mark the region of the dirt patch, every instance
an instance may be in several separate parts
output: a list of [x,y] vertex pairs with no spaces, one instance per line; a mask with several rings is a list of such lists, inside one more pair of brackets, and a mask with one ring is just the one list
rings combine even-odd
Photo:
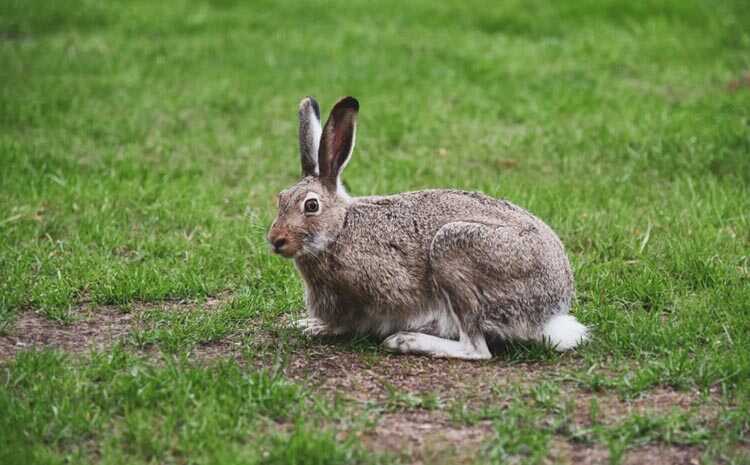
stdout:
[[345,352],[333,345],[318,345],[292,352],[283,374],[292,379],[307,384],[326,393],[346,394],[353,400],[363,401],[382,400],[393,392],[406,392],[416,395],[432,395],[449,400],[459,393],[466,402],[486,400],[488,394],[496,393],[513,384],[532,382],[542,375],[547,376],[554,375],[557,368],[538,364],[509,364],[500,360],[476,362],[405,355],[364,354],[355,352]]
[[[198,308],[208,311],[216,310],[220,306],[228,301],[230,297],[227,293],[216,296],[207,298],[204,300],[199,301],[184,299],[180,300],[157,302],[150,303],[144,302],[136,302],[129,304],[128,308],[129,312],[138,313],[155,310],[182,311],[190,310]],[[85,304],[82,309],[89,305]]]
[[252,345],[260,347],[256,366],[268,366],[278,363],[273,350],[285,336],[289,338],[283,365],[283,374],[287,377],[326,394],[344,395],[352,400],[366,402],[375,400],[382,401],[394,392],[404,392],[415,395],[433,395],[450,402],[458,393],[463,402],[484,402],[502,393],[505,388],[514,385],[528,385],[544,377],[554,376],[578,363],[575,359],[567,359],[564,364],[526,363],[509,363],[501,357],[486,361],[469,361],[387,353],[377,349],[378,340],[371,340],[354,350],[351,340],[345,337],[337,338],[305,338],[294,332],[289,331],[290,320],[282,317],[276,328],[264,330],[259,327],[252,333]]
[[[576,425],[580,427],[588,427],[592,425],[592,410],[596,411],[595,416],[598,423],[607,425],[615,423],[621,419],[633,414],[644,415],[664,415],[676,410],[696,410],[701,417],[708,417],[710,411],[715,411],[715,399],[706,401],[698,391],[678,391],[667,388],[656,388],[645,392],[639,397],[632,399],[622,399],[619,395],[612,393],[585,394],[574,392],[575,412]],[[595,402],[596,408],[592,408]]]
[[386,414],[380,417],[378,423],[369,433],[362,437],[365,446],[374,451],[394,453],[408,459],[415,464],[456,463],[474,463],[478,450],[491,432],[491,426],[488,421],[469,427],[456,427],[440,412],[407,412]]
[[[212,341],[198,344],[190,350],[189,359],[201,365],[209,365],[219,360],[232,358],[241,365],[247,364],[246,355],[253,355],[246,350],[248,346],[245,342],[245,338],[248,331],[243,332],[230,335],[220,340]],[[154,346],[153,350],[158,350]]]
[[[283,371],[285,376],[321,392],[345,396],[352,400],[364,402],[385,400],[394,393],[405,393],[418,396],[432,395],[443,401],[459,400],[469,408],[482,407],[510,398],[509,388],[532,388],[547,379],[554,379],[570,368],[578,366],[579,360],[567,360],[557,364],[534,363],[508,363],[500,358],[485,362],[474,362],[418,356],[352,352],[334,344],[317,344],[293,350]],[[635,398],[624,399],[614,392],[588,393],[562,384],[559,402],[573,401],[580,425],[585,426],[589,424],[592,402],[596,402],[600,422],[607,423],[634,413],[666,413],[674,409],[685,410],[710,405],[697,390],[679,391],[669,388],[654,388]],[[268,364],[268,358],[260,362]]]
[[74,322],[66,324],[50,320],[40,313],[33,311],[26,311],[19,315],[8,333],[0,336],[0,362],[13,358],[21,351],[53,348],[76,354],[94,350],[104,349],[125,340],[132,329],[140,323],[140,317],[147,311],[157,309],[177,311],[194,308],[198,305],[207,310],[215,309],[224,301],[220,298],[211,298],[200,304],[192,301],[179,301],[154,304],[134,303],[125,310],[114,306],[97,306],[87,303],[81,304],[72,314]]
[[647,446],[635,449],[626,452],[622,464],[627,465],[665,464],[696,465],[700,464],[701,450],[695,447],[679,446]]
[[127,335],[134,317],[133,313],[124,313],[119,310],[109,307],[101,307],[94,311],[79,312],[76,316],[80,318],[71,324],[62,324],[48,319],[32,310],[19,315],[12,329],[8,335],[0,336],[0,361],[12,358],[20,351],[54,348],[73,353],[78,353],[93,349],[100,349],[110,346]]
[[[650,445],[622,451],[619,463],[616,459],[614,462],[627,465],[699,465],[702,451],[695,447],[670,445]],[[613,462],[610,452],[604,445],[590,445],[566,442],[558,439],[551,444],[550,451],[550,463],[578,465],[608,465]]]

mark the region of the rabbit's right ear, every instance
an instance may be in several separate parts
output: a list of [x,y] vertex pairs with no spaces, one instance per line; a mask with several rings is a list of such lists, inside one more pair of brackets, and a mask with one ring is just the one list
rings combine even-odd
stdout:
[[344,97],[337,102],[332,109],[324,128],[320,143],[318,159],[320,181],[331,191],[338,191],[341,185],[340,175],[350,158],[355,142],[357,116],[359,108],[359,102],[354,97]]
[[299,108],[299,139],[302,176],[318,176],[319,172],[318,163],[318,153],[321,136],[320,110],[317,101],[312,97],[306,97],[301,102]]

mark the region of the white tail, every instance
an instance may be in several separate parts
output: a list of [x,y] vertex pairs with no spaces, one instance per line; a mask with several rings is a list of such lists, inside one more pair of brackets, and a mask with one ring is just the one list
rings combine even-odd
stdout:
[[552,317],[545,325],[542,332],[546,343],[556,350],[561,352],[572,349],[589,339],[589,332],[588,328],[576,320],[574,316],[567,314],[560,314]]

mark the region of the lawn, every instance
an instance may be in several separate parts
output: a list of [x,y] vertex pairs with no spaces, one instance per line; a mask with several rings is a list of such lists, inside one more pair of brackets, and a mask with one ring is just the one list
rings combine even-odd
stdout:
[[[750,463],[750,11],[744,1],[474,1],[346,2],[5,0],[0,5],[0,463],[368,464],[373,463]],[[354,94],[361,103],[357,145],[344,177],[351,195],[371,195],[443,186],[481,191],[528,208],[558,231],[575,269],[578,295],[573,314],[595,330],[592,342],[562,356],[542,347],[512,344],[488,362],[476,363],[387,354],[374,339],[308,339],[288,323],[303,314],[302,288],[292,263],[270,254],[264,235],[275,214],[275,194],[299,177],[296,106],[305,95],[315,95],[326,113],[337,97]]]

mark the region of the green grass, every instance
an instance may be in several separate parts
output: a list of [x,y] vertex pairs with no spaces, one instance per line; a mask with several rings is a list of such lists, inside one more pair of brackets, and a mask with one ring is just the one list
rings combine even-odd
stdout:
[[[6,0],[0,6],[0,332],[11,331],[18,313],[30,308],[64,324],[74,319],[77,305],[152,306],[129,339],[135,349],[153,346],[166,354],[164,360],[141,359],[120,347],[78,359],[51,353],[21,355],[6,364],[0,377],[0,462],[205,463],[342,463],[387,460],[364,452],[357,440],[336,437],[337,431],[354,429],[357,415],[331,405],[309,410],[312,394],[280,377],[223,361],[205,368],[182,359],[182,353],[255,325],[265,328],[302,306],[301,287],[291,264],[269,255],[263,236],[274,214],[273,194],[293,183],[298,175],[296,106],[301,97],[314,94],[326,109],[341,95],[355,95],[362,102],[357,149],[344,177],[354,195],[452,186],[504,197],[533,211],[559,232],[574,264],[578,290],[577,317],[595,328],[595,340],[576,354],[561,357],[542,348],[512,345],[492,363],[565,366],[565,373],[548,377],[552,387],[635,398],[657,387],[718,393],[723,409],[711,431],[690,412],[662,418],[630,418],[583,433],[549,425],[566,422],[557,405],[529,399],[490,415],[498,436],[483,449],[491,460],[542,460],[555,436],[607,446],[612,461],[635,443],[687,443],[701,447],[707,461],[743,460],[727,452],[747,446],[750,352],[750,86],[727,87],[750,70],[750,12],[743,1],[708,1],[412,2],[244,2],[231,0],[131,2]],[[455,421],[485,413],[462,410],[462,401],[394,390],[374,411],[451,410]],[[241,338],[248,358],[273,350],[281,360],[292,350],[309,344],[293,331],[275,332],[279,342],[263,348],[246,329]],[[383,356],[370,340],[336,344],[336,348],[376,360]],[[158,304],[184,299],[197,301],[193,309],[178,313],[158,309]],[[213,296],[229,296],[216,310],[204,311],[201,302]]]
[[[159,367],[129,355],[120,349],[94,354],[85,365],[76,364],[56,353],[31,353],[18,356],[0,391],[0,404],[4,413],[0,422],[4,443],[0,453],[3,463],[57,463],[89,461],[93,450],[98,450],[106,463],[163,463],[167,462],[289,464],[303,463],[340,464],[362,462],[362,454],[350,441],[338,442],[326,426],[316,423],[326,419],[325,409],[318,406],[318,401],[296,386],[268,372],[246,372],[233,362],[220,363],[210,368],[193,367],[179,359],[164,359],[165,366]],[[314,421],[309,419],[309,412],[319,412]],[[278,432],[278,424],[286,425],[285,432]]]

